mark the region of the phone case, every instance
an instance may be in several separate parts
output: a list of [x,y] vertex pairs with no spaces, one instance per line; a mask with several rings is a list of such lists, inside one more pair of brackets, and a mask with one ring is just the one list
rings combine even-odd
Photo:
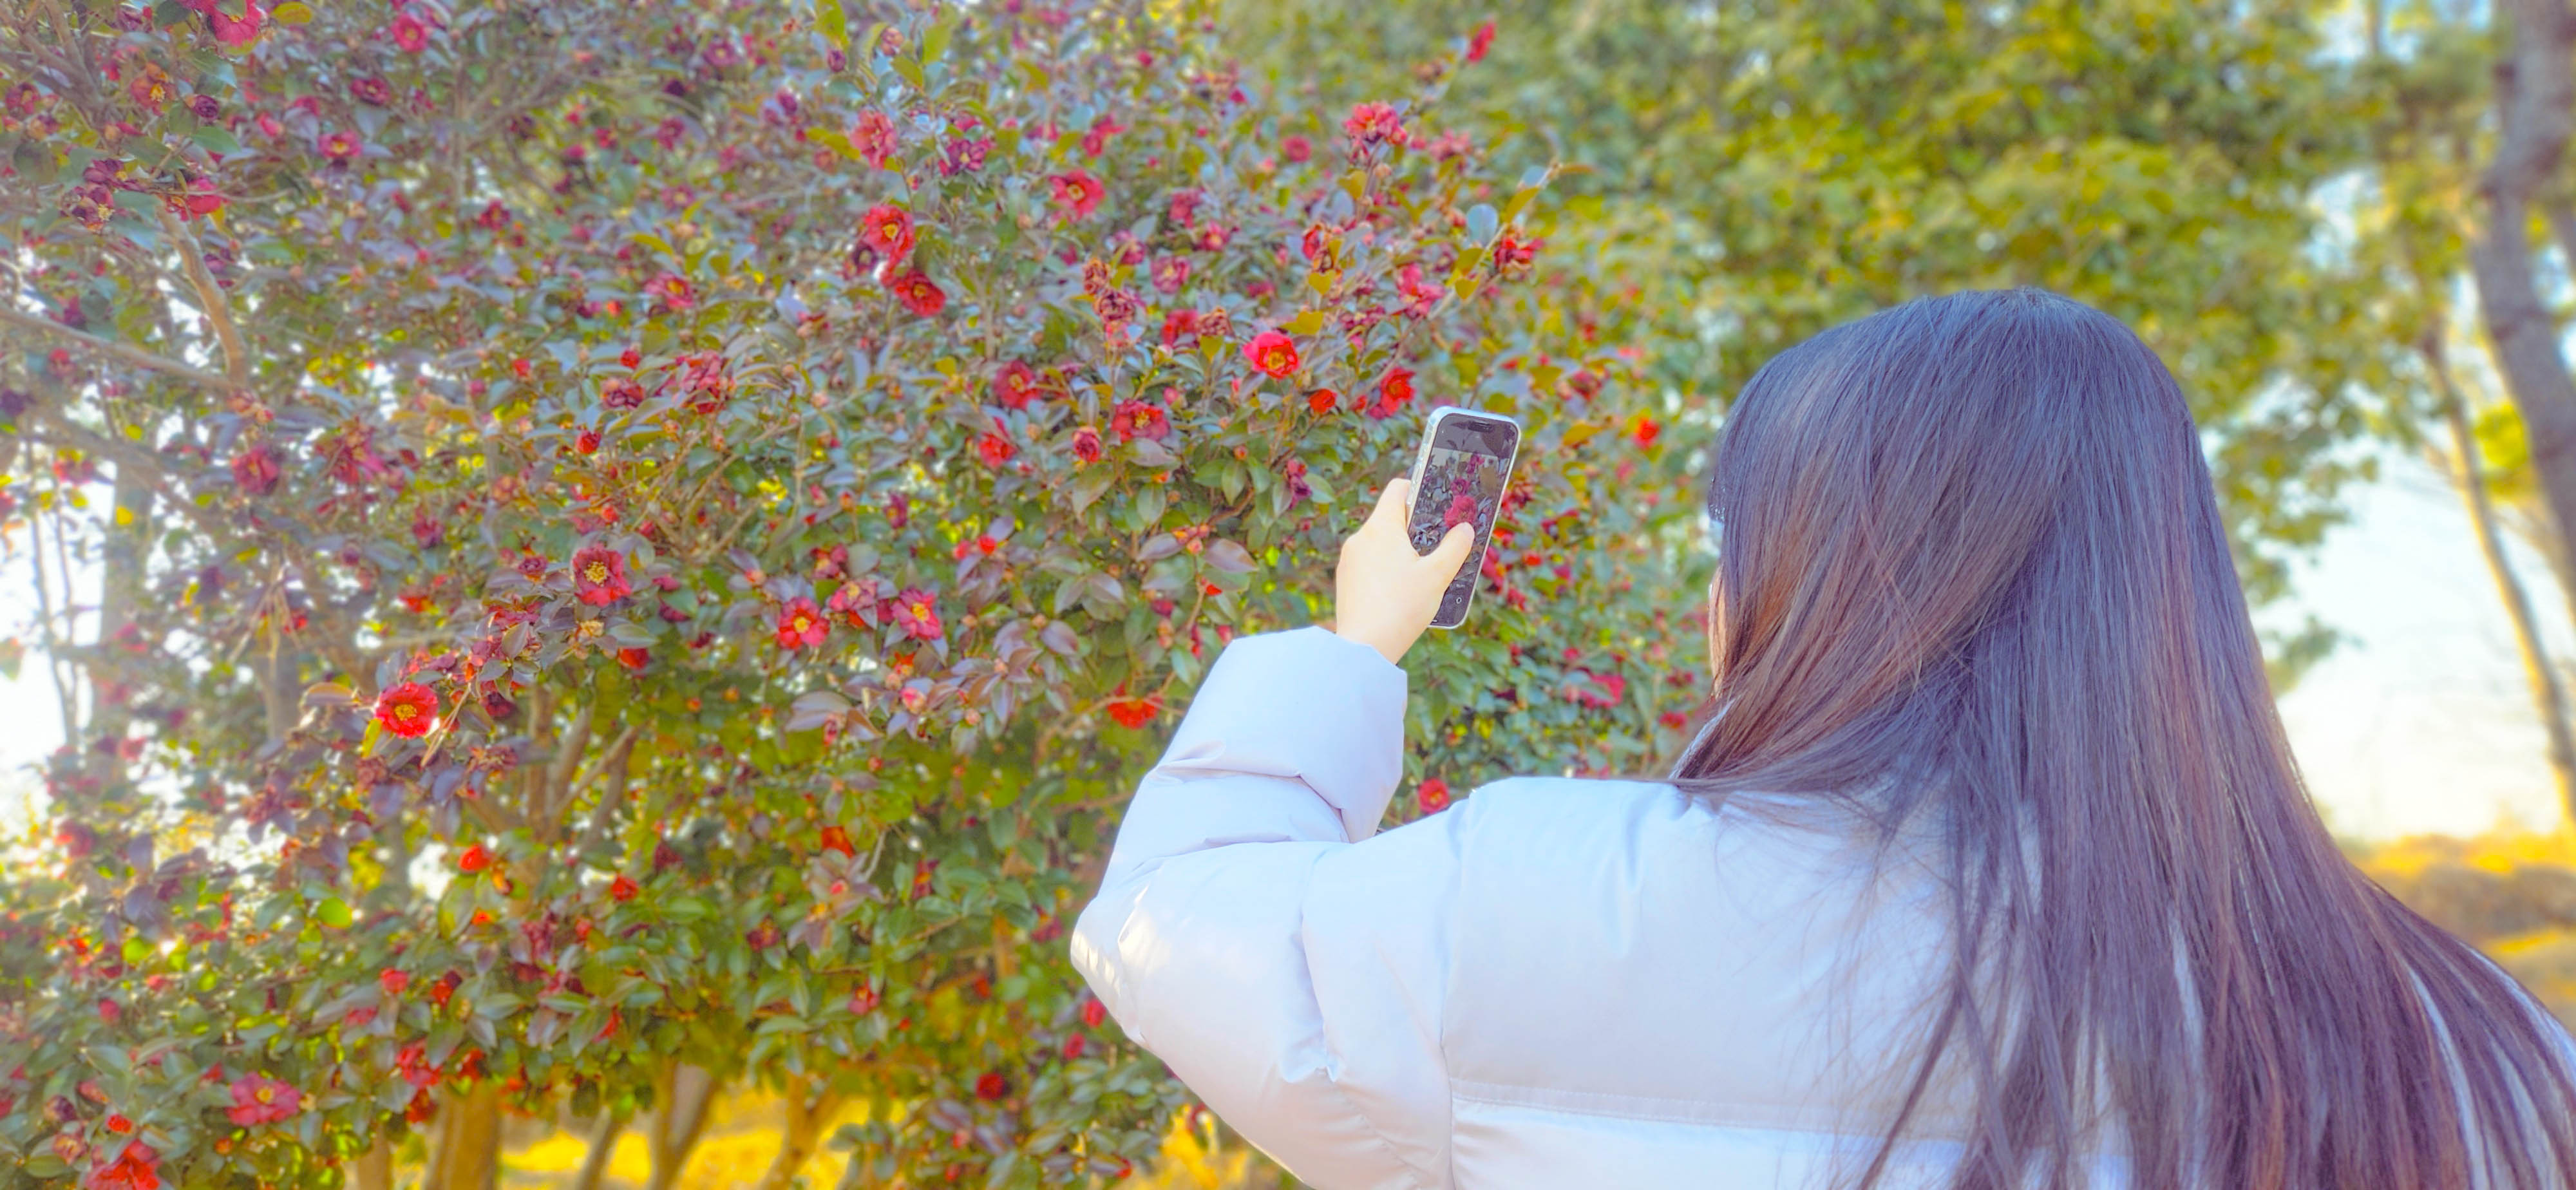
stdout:
[[[1525,427],[1517,419],[1505,414],[1444,404],[1428,412],[1423,434],[1409,477],[1408,535],[1418,552],[1427,553],[1437,545],[1443,529],[1436,519],[1427,523],[1419,517],[1423,477],[1442,423],[1450,417],[1469,416],[1506,423],[1513,427],[1512,453],[1501,461],[1499,485],[1493,498],[1496,510],[1507,491]],[[1477,527],[1475,544],[1458,574],[1448,588],[1429,627],[1447,629],[1463,624],[1473,601],[1495,517],[1488,514]]]

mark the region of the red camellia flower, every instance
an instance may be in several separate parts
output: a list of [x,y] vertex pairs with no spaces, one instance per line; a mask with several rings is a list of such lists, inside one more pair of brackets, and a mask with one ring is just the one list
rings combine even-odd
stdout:
[[274,491],[280,479],[280,472],[274,456],[263,444],[234,455],[230,468],[237,487],[248,496],[265,496]]
[[1401,117],[1391,105],[1373,102],[1357,104],[1343,124],[1345,133],[1351,140],[1356,150],[1365,151],[1386,143],[1401,147],[1408,143],[1408,135],[1401,122]]
[[1449,787],[1445,780],[1437,778],[1423,780],[1417,788],[1417,801],[1423,813],[1436,813],[1448,807],[1451,801]]
[[996,1101],[1006,1097],[1010,1090],[1010,1081],[999,1072],[989,1071],[978,1077],[975,1084],[975,1093],[978,1098],[990,1101]]
[[1366,411],[1369,417],[1382,419],[1391,416],[1411,400],[1415,394],[1412,382],[1414,374],[1411,370],[1399,367],[1389,370],[1380,380],[1375,400]]
[[1295,343],[1288,335],[1277,331],[1267,331],[1253,337],[1244,348],[1244,356],[1255,369],[1268,376],[1285,377],[1296,371],[1301,362]]
[[862,218],[859,225],[858,244],[881,255],[889,266],[900,262],[914,246],[916,237],[912,219],[902,207],[886,204],[871,208]]
[[488,850],[480,844],[468,846],[458,857],[457,866],[460,871],[469,874],[479,873],[491,867],[492,858]]
[[388,996],[400,995],[407,987],[410,977],[407,972],[394,968],[380,969],[379,982],[384,994]]
[[863,984],[852,994],[849,1004],[851,1011],[857,1015],[865,1015],[872,1012],[878,1005],[880,1001],[879,993],[871,986]]
[[995,430],[984,433],[977,441],[977,452],[980,459],[988,466],[999,466],[1016,456],[1017,448],[1005,434],[997,420]]
[[1062,1044],[1061,1054],[1067,1060],[1078,1059],[1084,1055],[1086,1038],[1082,1034],[1074,1033],[1067,1036]]
[[613,878],[608,887],[608,893],[613,900],[623,903],[632,901],[640,892],[640,887],[629,877],[621,873]]
[[1633,420],[1630,426],[1630,434],[1640,446],[1651,446],[1657,439],[1660,433],[1660,425],[1652,418],[1640,413]]
[[1096,998],[1087,998],[1080,1011],[1082,1020],[1087,1027],[1098,1028],[1103,1024],[1107,1016],[1104,1003]]
[[632,589],[626,575],[625,560],[621,552],[607,547],[591,547],[576,551],[572,561],[577,596],[581,602],[593,606],[604,606],[625,598]]
[[935,607],[934,596],[920,588],[909,588],[900,593],[894,603],[891,618],[894,624],[915,639],[936,640],[942,636],[943,628]]
[[1076,428],[1071,441],[1071,449],[1077,460],[1085,463],[1098,461],[1102,454],[1102,440],[1098,430],[1090,425]]
[[650,656],[649,650],[641,647],[627,647],[618,649],[615,655],[620,664],[631,670],[640,671],[648,664]]
[[602,444],[602,437],[596,429],[584,428],[576,433],[573,448],[577,454],[587,456],[595,454]]
[[1467,62],[1474,63],[1482,61],[1489,51],[1497,32],[1495,22],[1488,20],[1479,26],[1471,35],[1465,57]]
[[1123,442],[1140,437],[1159,441],[1168,438],[1172,430],[1167,411],[1160,406],[1148,402],[1126,401],[1118,404],[1113,413],[1111,427]]
[[236,1125],[247,1127],[277,1123],[293,1117],[301,1108],[301,1094],[292,1085],[261,1075],[248,1075],[233,1082],[230,1089],[234,1105],[226,1114]]
[[1110,717],[1122,727],[1133,729],[1141,727],[1152,720],[1160,707],[1159,697],[1153,696],[1114,699],[1104,706]]
[[945,292],[924,273],[916,270],[896,279],[889,286],[903,305],[920,317],[931,317],[940,313],[947,300]]
[[405,52],[417,53],[425,49],[428,39],[428,26],[408,13],[403,13],[396,16],[389,27],[389,33],[393,41]]
[[1105,186],[1086,171],[1077,170],[1062,174],[1049,176],[1055,204],[1065,209],[1074,219],[1087,218],[1095,211],[1105,196]]
[[416,738],[427,734],[435,724],[439,705],[437,695],[428,686],[414,682],[405,682],[385,690],[379,697],[374,710],[374,719],[388,731],[399,736]]
[[115,1159],[92,1174],[90,1184],[96,1190],[157,1190],[162,1185],[157,1171],[158,1151],[141,1140],[129,1141]]
[[846,857],[855,857],[855,848],[845,828],[838,825],[830,825],[822,828],[819,834],[819,846],[823,849],[838,852]]
[[1038,391],[1036,372],[1027,363],[1014,360],[1004,365],[992,383],[992,394],[998,403],[1009,409],[1018,410],[1027,408]]
[[1167,314],[1160,336],[1162,344],[1167,348],[1175,347],[1181,338],[1190,336],[1194,341],[1202,334],[1201,319],[1197,312],[1189,310],[1174,310]]
[[336,163],[344,163],[355,158],[362,151],[363,143],[356,132],[345,130],[324,134],[318,141],[318,151],[326,158]]
[[1309,408],[1312,413],[1319,415],[1330,413],[1339,401],[1339,394],[1332,389],[1316,389],[1308,395]]
[[812,598],[800,597],[789,601],[783,606],[777,618],[775,635],[778,646],[785,649],[818,646],[827,638],[830,624]]

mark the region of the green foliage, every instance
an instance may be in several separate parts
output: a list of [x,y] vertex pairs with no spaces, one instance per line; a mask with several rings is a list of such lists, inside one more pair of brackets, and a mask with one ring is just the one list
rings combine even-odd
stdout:
[[[1400,105],[1346,131],[1350,104],[1247,93],[1187,7],[494,4],[243,8],[234,0],[128,9],[40,0],[0,22],[14,186],[0,195],[23,273],[9,307],[7,499],[104,568],[99,645],[68,648],[96,693],[79,742],[49,772],[56,842],[0,879],[0,1181],[330,1186],[369,1145],[489,1102],[619,1112],[647,1107],[675,1064],[872,1100],[872,1122],[846,1135],[860,1180],[1054,1184],[1111,1174],[1151,1148],[1181,1089],[1094,1019],[1065,958],[1064,923],[1103,859],[1115,807],[1224,640],[1315,618],[1335,547],[1441,399],[1520,413],[1532,429],[1472,629],[1427,641],[1415,666],[1414,739],[1461,786],[1517,768],[1634,769],[1677,745],[1698,632],[1672,561],[1689,479],[1641,372],[1649,296],[1536,236],[1525,215],[1549,171],[1497,170],[1432,82],[1370,96]],[[1266,373],[1245,347],[1276,330],[1301,358]]]
[[[1230,6],[1228,28],[1252,67],[1327,102],[1380,88],[1482,19],[1495,23],[1488,59],[1458,78],[1447,104],[1510,132],[1495,148],[1505,163],[1562,159],[1579,170],[1550,192],[1559,243],[1641,288],[1657,316],[1646,364],[1686,425],[1705,426],[1770,355],[1826,327],[1912,297],[1961,289],[2043,285],[2128,321],[2176,372],[2202,426],[2250,596],[2259,604],[2286,592],[2287,562],[2340,519],[2340,485],[2371,472],[2352,442],[2390,427],[2388,370],[2408,332],[2392,329],[2379,263],[2351,250],[2334,218],[2347,190],[2373,168],[2366,122],[2384,102],[2383,81],[2335,51],[2324,30],[2345,6],[2305,0],[2178,4],[2168,0],[1681,4],[1650,0],[1434,0],[1401,6],[1353,0],[1248,1]],[[1352,68],[1318,75],[1305,65],[1364,48]],[[2285,660],[2305,654],[2320,638],[2274,642]]]

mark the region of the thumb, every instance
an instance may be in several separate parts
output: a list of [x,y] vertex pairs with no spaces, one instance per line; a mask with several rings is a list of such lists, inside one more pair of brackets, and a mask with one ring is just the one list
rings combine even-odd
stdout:
[[1476,535],[1476,527],[1470,522],[1461,522],[1448,529],[1439,544],[1425,561],[1446,572],[1453,572],[1462,565],[1472,550]]

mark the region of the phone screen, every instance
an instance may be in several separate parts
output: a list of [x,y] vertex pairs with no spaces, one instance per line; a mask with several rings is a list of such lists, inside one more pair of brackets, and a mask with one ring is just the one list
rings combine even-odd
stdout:
[[1430,626],[1449,629],[1463,623],[1478,584],[1483,559],[1516,451],[1520,427],[1508,418],[1466,411],[1444,410],[1435,413],[1417,464],[1408,529],[1417,552],[1429,553],[1452,526],[1464,520],[1475,525],[1476,539],[1469,557],[1447,589]]

